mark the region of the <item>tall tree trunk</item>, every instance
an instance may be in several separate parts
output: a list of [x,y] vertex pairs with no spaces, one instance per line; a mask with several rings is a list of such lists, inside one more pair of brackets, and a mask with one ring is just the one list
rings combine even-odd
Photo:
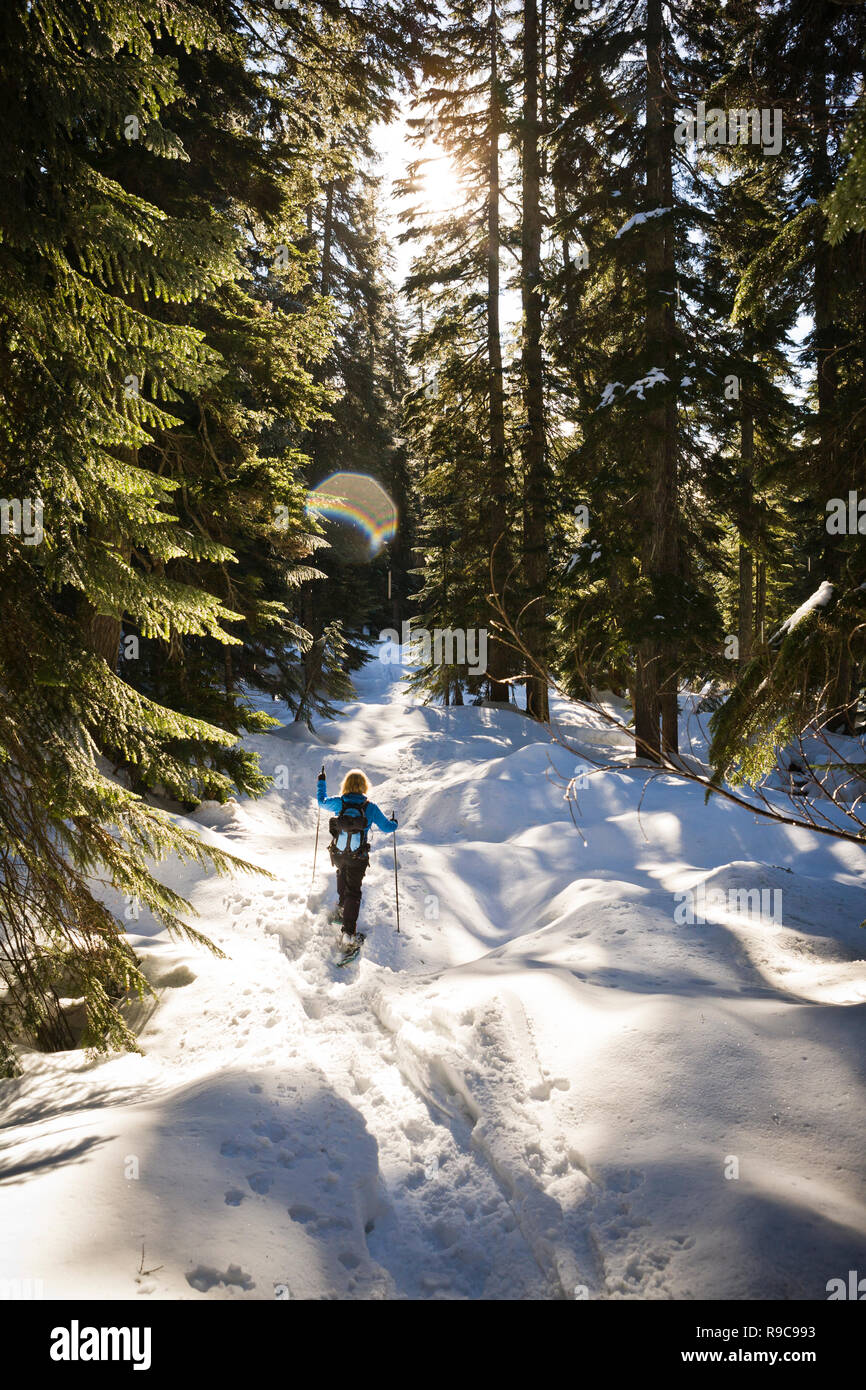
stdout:
[[659,683],[656,664],[657,659],[651,643],[640,643],[636,649],[631,694],[634,716],[635,750],[637,756],[659,762],[659,700],[658,695]]
[[[319,654],[316,641],[312,640],[310,646],[301,658],[301,667],[303,675],[303,691],[299,697],[299,702],[294,715],[294,722],[306,721],[307,713],[308,695],[312,690],[316,675],[316,669],[319,658]],[[300,586],[299,605],[299,624],[314,638],[314,618],[312,582],[306,582]]]
[[[563,289],[566,321],[571,325],[578,323],[578,299],[571,253],[571,234],[565,221],[567,184],[559,171],[554,168],[552,182],[553,188],[554,222],[560,226],[560,249],[563,266]],[[562,68],[565,27],[561,24],[555,27],[554,50],[554,69],[552,99],[553,116],[549,118],[555,126],[562,118],[564,108],[562,94]]]
[[[305,721],[321,658],[321,648],[317,639],[319,635],[316,631],[316,612],[313,585],[309,582],[301,585],[299,596],[299,620],[301,625],[311,636],[311,644],[301,658],[304,686],[294,717],[295,722]],[[330,291],[334,233],[334,210],[335,180],[330,177],[325,190],[325,206],[323,215],[320,284],[320,292],[326,296]],[[325,380],[328,370],[327,362],[319,362],[314,369],[314,376],[319,381]]]
[[330,294],[330,287],[333,237],[333,217],[335,186],[335,182],[332,177],[328,182],[326,188],[326,198],[323,223],[323,237],[321,267],[321,291],[322,295]]
[[[524,612],[524,639],[532,660],[543,672],[546,668],[546,600],[547,554],[546,519],[547,494],[542,335],[541,266],[542,223],[540,197],[540,180],[538,92],[539,39],[537,0],[524,0],[522,48],[523,80],[522,137],[522,218],[521,241],[522,345],[523,403],[526,416],[523,453],[524,465],[524,513],[523,528],[524,576],[528,602]],[[527,710],[535,719],[546,720],[549,714],[546,677],[533,674],[527,678]]]
[[[548,109],[548,79],[547,56],[548,22],[548,11],[547,0],[540,0],[540,135],[545,138],[549,131]],[[547,150],[543,144],[540,151],[540,165],[542,178],[546,179],[548,175]]]
[[[837,353],[840,337],[837,322],[837,252],[825,239],[826,219],[820,211],[817,216],[814,249],[814,300],[817,406],[819,442],[816,493],[822,512],[827,498],[846,495],[850,480],[844,477],[837,445],[837,406],[838,384]],[[811,87],[815,127],[812,167],[814,188],[822,193],[831,188],[832,176],[828,147],[829,118],[827,80],[823,72],[818,72]],[[826,708],[831,728],[851,732],[853,728],[852,671],[847,649],[843,648],[826,693]],[[843,580],[845,553],[843,540],[824,531],[823,578],[837,585]],[[826,46],[828,36],[820,35],[817,42]]]
[[741,669],[751,659],[754,627],[753,610],[753,593],[754,565],[750,519],[753,504],[752,487],[754,468],[754,420],[751,402],[744,393],[741,410],[741,463],[744,492],[739,527],[738,658]]
[[[679,566],[677,506],[677,419],[675,398],[668,387],[663,399],[647,416],[647,485],[644,510],[650,519],[643,551],[644,572],[653,584],[677,574]],[[658,762],[662,747],[672,753],[678,749],[678,723],[676,651],[650,631],[640,644],[636,682],[635,726],[643,755]],[[663,64],[663,25],[662,0],[647,0],[646,55],[647,77],[646,148],[646,188],[648,209],[672,206],[672,122]],[[673,220],[667,215],[646,222],[646,329],[647,367],[659,367],[672,380],[674,353],[673,296],[675,278]],[[660,731],[656,709],[660,710],[662,726]]]
[[753,638],[753,605],[754,559],[748,536],[741,532],[739,541],[738,590],[738,657],[740,668],[744,667],[751,659]]
[[755,633],[757,642],[763,645],[765,641],[766,597],[766,561],[762,558],[758,558],[755,591]]
[[[499,210],[500,188],[499,143],[501,120],[498,63],[499,24],[495,2],[491,4],[489,24],[490,64],[490,90],[488,144],[487,231],[486,255],[487,267],[487,320],[489,467],[488,542],[493,593],[502,601],[509,570],[507,495],[508,488],[504,408],[504,391],[500,328],[500,219]],[[503,679],[507,674],[508,652],[506,645],[494,637],[489,646],[490,699],[508,702],[509,688]]]

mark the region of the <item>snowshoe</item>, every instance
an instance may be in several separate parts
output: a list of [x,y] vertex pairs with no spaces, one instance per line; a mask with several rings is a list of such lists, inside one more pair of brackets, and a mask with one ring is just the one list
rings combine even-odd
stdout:
[[343,933],[338,944],[338,948],[340,952],[340,958],[337,962],[338,968],[342,968],[358,957],[365,939],[365,935],[359,931],[352,934]]

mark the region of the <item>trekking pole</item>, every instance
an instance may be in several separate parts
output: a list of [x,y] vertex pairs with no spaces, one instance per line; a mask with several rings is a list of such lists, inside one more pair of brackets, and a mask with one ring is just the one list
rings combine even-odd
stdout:
[[[397,864],[396,839],[396,829],[393,833],[394,870],[395,878],[396,913],[397,921],[397,932],[400,933],[399,898],[398,873]],[[393,808],[391,820],[395,819]]]
[[[318,844],[320,823],[321,805],[318,805],[317,812],[317,819],[315,843],[314,854],[314,859],[310,891],[311,891],[314,884],[315,878],[317,855]],[[324,765],[323,763],[320,776],[324,776]]]

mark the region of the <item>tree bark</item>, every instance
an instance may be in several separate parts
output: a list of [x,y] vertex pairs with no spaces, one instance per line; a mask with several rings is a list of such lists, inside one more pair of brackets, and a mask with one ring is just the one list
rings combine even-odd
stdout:
[[[644,573],[655,589],[657,581],[677,574],[679,566],[677,507],[677,417],[675,400],[668,387],[665,397],[647,414],[647,483],[644,499],[649,518],[643,556]],[[641,737],[643,755],[658,762],[662,748],[675,753],[678,747],[678,720],[676,654],[670,645],[650,631],[639,645],[637,658],[635,726]],[[646,188],[648,209],[673,206],[670,103],[664,75],[662,0],[647,0],[646,43],[647,87],[646,137]],[[674,288],[674,247],[672,218],[662,215],[646,222],[646,298],[645,327],[647,367],[659,367],[671,381],[674,358],[673,292]],[[659,730],[657,708],[663,725]],[[652,390],[665,391],[663,384]]]
[[[105,660],[111,671],[117,675],[119,667],[120,643],[122,631],[122,613],[116,615],[102,613],[83,595],[79,600],[77,612],[85,644],[93,653]],[[101,529],[97,535],[128,564],[131,557],[132,549],[130,542],[122,542],[116,534]],[[121,449],[121,454],[127,462],[138,464],[138,449]]]
[[753,599],[754,567],[753,554],[747,537],[741,531],[739,544],[738,587],[738,659],[741,669],[750,661],[752,653],[753,627]]
[[[540,195],[539,121],[538,104],[539,28],[536,0],[524,0],[522,47],[523,75],[522,140],[522,200],[521,255],[523,404],[526,418],[524,429],[524,512],[523,529],[524,575],[528,603],[524,611],[524,640],[534,664],[543,672],[546,667],[546,604],[547,548],[546,523],[547,482],[542,341],[541,260],[542,222]],[[549,715],[546,677],[532,674],[526,680],[527,713],[544,722]]]
[[755,631],[756,639],[762,646],[765,641],[766,589],[766,561],[760,558],[757,563],[757,569],[755,591]]
[[649,644],[641,644],[636,651],[631,694],[634,712],[635,750],[637,756],[659,762],[659,702],[658,695],[659,681],[654,667],[655,657],[652,651],[647,649]]
[[86,645],[95,654],[104,659],[113,673],[117,673],[119,661],[119,651],[122,626],[121,618],[98,613],[94,606],[86,600],[82,600],[79,611],[85,636]]
[[326,188],[326,198],[323,223],[323,238],[321,268],[321,291],[322,295],[330,294],[331,265],[333,233],[333,217],[335,182],[332,177],[328,182]]
[[752,489],[754,466],[754,421],[751,403],[744,393],[741,411],[741,461],[744,492],[739,528],[738,657],[741,669],[751,659],[754,627],[753,608],[754,560],[752,547],[750,518],[753,504]]
[[[504,409],[504,393],[500,325],[500,186],[499,141],[502,120],[500,104],[498,61],[499,23],[495,1],[491,5],[489,21],[490,68],[490,94],[487,163],[488,167],[486,260],[487,264],[487,320],[489,472],[488,539],[493,593],[502,601],[509,570],[507,499],[507,466]],[[507,674],[508,648],[493,636],[489,645],[489,695],[492,700],[508,702],[509,688],[503,679]]]
[[[816,361],[816,386],[819,440],[816,490],[822,510],[827,498],[846,495],[850,481],[842,476],[837,439],[838,381],[837,352],[840,335],[837,320],[837,252],[825,239],[826,217],[818,209],[814,247],[814,277],[813,281]],[[812,163],[813,184],[817,190],[828,191],[833,181],[827,142],[829,127],[827,80],[820,71],[811,86],[815,125],[815,140]],[[826,694],[826,706],[829,728],[851,733],[853,727],[852,688],[852,669],[847,650],[843,648]],[[842,581],[845,561],[844,541],[824,531],[823,578],[837,585]],[[826,36],[818,35],[817,42],[826,45]]]

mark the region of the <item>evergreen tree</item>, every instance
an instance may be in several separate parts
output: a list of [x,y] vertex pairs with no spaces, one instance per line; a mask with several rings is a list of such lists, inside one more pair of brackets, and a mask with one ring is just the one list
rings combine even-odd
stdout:
[[588,523],[568,561],[558,625],[562,641],[576,646],[559,658],[582,690],[593,683],[592,665],[631,685],[638,751],[652,759],[677,748],[677,686],[708,649],[720,649],[720,616],[710,577],[722,535],[707,503],[714,486],[702,429],[715,407],[706,403],[710,391],[718,391],[728,344],[706,278],[704,226],[708,219],[702,184],[674,144],[675,116],[694,58],[693,14],[687,5],[670,14],[654,0],[637,7],[614,4],[569,32],[570,6],[557,9],[554,134],[551,143],[559,257],[547,269],[553,302],[553,329],[568,318],[562,336],[550,333],[559,394],[571,388],[577,398],[575,443],[562,462],[568,492]]
[[[181,159],[182,144],[160,117],[182,94],[176,60],[158,48],[166,40],[188,52],[219,47],[224,40],[206,11],[195,5],[91,5],[47,2],[38,6],[15,3],[3,12],[5,134],[2,149],[5,195],[0,216],[0,348],[4,365],[0,418],[5,496],[12,512],[0,548],[3,578],[0,616],[3,936],[0,951],[0,1065],[14,1070],[13,1041],[22,1037],[61,1047],[71,1036],[60,1001],[71,993],[85,999],[88,1041],[99,1047],[133,1044],[116,1001],[147,986],[118,924],[92,891],[88,877],[105,878],[131,901],[153,909],[169,929],[201,940],[185,920],[185,904],[153,876],[147,861],[172,852],[225,868],[229,861],[106,776],[102,747],[195,795],[195,775],[170,751],[173,741],[197,741],[212,750],[234,744],[234,736],[141,696],[114,673],[119,619],[126,612],[144,636],[168,639],[172,632],[233,642],[224,624],[234,616],[217,596],[159,572],[177,556],[219,565],[231,555],[217,540],[188,532],[171,508],[177,484],[138,463],[137,452],[176,421],[167,407],[184,391],[207,391],[219,378],[219,360],[197,327],[151,313],[154,302],[180,306],[215,290],[232,272],[224,245],[193,217],[171,218],[138,191],[132,150],[125,177],[118,177],[117,149],[134,142],[146,161]],[[19,519],[35,508],[42,525],[28,534]],[[151,564],[132,563],[134,554],[151,556]]]
[[[494,612],[485,595],[503,595],[514,586],[515,516],[514,491],[515,451],[509,416],[500,316],[503,287],[501,260],[503,247],[514,245],[514,230],[502,222],[503,175],[501,146],[511,124],[504,17],[497,3],[469,1],[450,5],[435,34],[419,99],[425,112],[415,120],[416,137],[423,149],[431,141],[444,151],[457,176],[452,208],[426,207],[423,156],[413,164],[405,191],[418,199],[407,212],[405,239],[420,244],[406,287],[419,317],[411,352],[421,378],[408,398],[407,421],[416,463],[416,486],[425,506],[419,535],[425,550],[424,584],[418,599],[427,628],[488,630]],[[468,662],[446,662],[444,670],[432,663],[422,670],[421,682],[447,699],[461,699],[464,685],[477,692],[482,682],[469,678]],[[488,651],[488,694],[497,701],[507,700],[510,653],[492,629]]]
[[[181,314],[198,329],[220,365],[218,377],[203,390],[183,390],[173,408],[174,421],[139,452],[139,462],[176,485],[176,509],[186,531],[220,547],[215,560],[179,555],[164,561],[138,546],[131,561],[189,587],[211,592],[237,616],[231,642],[172,630],[161,639],[142,632],[137,659],[124,661],[124,677],[149,696],[235,733],[267,729],[271,721],[248,705],[247,688],[291,696],[291,675],[284,688],[274,675],[299,664],[301,648],[311,640],[292,616],[296,588],[316,571],[307,561],[313,547],[304,515],[305,490],[297,472],[306,461],[296,442],[328,402],[327,393],[313,381],[311,366],[326,353],[330,317],[320,297],[293,308],[313,268],[297,246],[305,226],[298,206],[311,187],[310,169],[318,151],[314,136],[300,143],[297,132],[310,122],[303,98],[256,70],[258,41],[251,41],[232,7],[209,7],[223,37],[219,48],[185,53],[172,48],[183,92],[167,113],[186,159],[169,163],[143,157],[133,173],[138,186],[171,222],[206,228],[210,246],[218,247],[228,274],[206,296],[181,309],[168,304],[162,316],[171,321]],[[195,771],[198,795],[223,800],[235,789],[256,794],[266,786],[255,756],[236,744],[227,753],[187,741],[174,750]],[[129,770],[138,788],[156,785],[156,769],[138,766]],[[278,419],[283,432],[276,441],[267,432]]]
[[[522,313],[521,380],[523,411],[523,576],[526,593],[524,616],[525,645],[534,666],[546,667],[546,646],[548,510],[550,504],[545,409],[542,261],[541,114],[539,100],[539,82],[544,34],[539,31],[538,0],[524,0],[522,11],[520,76],[522,89],[520,125],[521,201],[521,257],[520,280]],[[549,717],[546,677],[532,673],[527,680],[527,711],[541,721]]]
[[[866,293],[862,232],[837,217],[831,229],[825,209],[846,177],[857,177],[849,155],[858,120],[851,121],[853,100],[862,92],[866,62],[866,15],[861,8],[791,0],[784,6],[733,7],[740,48],[730,78],[730,88],[743,102],[782,109],[785,135],[782,158],[773,162],[774,197],[781,206],[774,237],[759,249],[742,274],[735,308],[741,317],[752,313],[782,287],[795,296],[814,326],[805,341],[801,361],[808,374],[807,408],[800,445],[792,454],[793,477],[802,502],[797,515],[807,543],[796,547],[801,567],[787,599],[798,604],[823,579],[842,589],[862,578],[866,556],[859,533],[834,529],[827,515],[833,501],[866,487],[866,425],[856,403],[862,395]],[[845,645],[836,648],[840,663],[826,692],[827,706],[842,725],[849,725],[858,672]]]

